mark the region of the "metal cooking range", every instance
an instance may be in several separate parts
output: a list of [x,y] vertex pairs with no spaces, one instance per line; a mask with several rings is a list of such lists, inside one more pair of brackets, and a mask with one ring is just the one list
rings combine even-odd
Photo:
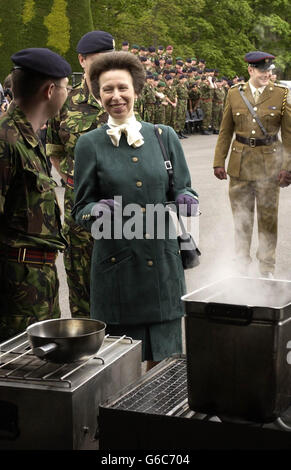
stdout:
[[0,449],[60,449],[64,450],[81,449],[98,449],[98,405],[116,392],[122,390],[141,376],[141,341],[133,340],[125,336],[117,337],[105,336],[103,344],[96,356],[86,361],[67,364],[57,364],[39,359],[32,351],[25,332],[5,342],[0,345]]
[[100,449],[105,450],[138,449],[245,449],[291,449],[291,407],[283,415],[272,423],[256,423],[224,418],[213,414],[207,414],[191,410],[188,404],[187,375],[186,357],[182,355],[177,355],[163,361],[129,387],[100,405],[99,423],[100,427]]

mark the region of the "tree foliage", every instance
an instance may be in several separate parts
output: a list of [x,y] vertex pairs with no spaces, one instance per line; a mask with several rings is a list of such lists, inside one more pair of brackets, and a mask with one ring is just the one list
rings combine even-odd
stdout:
[[65,56],[75,71],[80,71],[76,51],[76,45],[83,34],[94,29],[100,29],[111,32],[115,39],[117,49],[124,40],[144,46],[173,45],[175,56],[204,58],[209,66],[220,69],[221,74],[229,76],[236,74],[245,75],[247,68],[243,58],[246,52],[257,49],[273,53],[276,57],[276,63],[281,73],[282,78],[287,78],[291,73],[291,0],[103,0],[30,0],[0,0],[0,36],[1,80],[9,73],[11,66],[10,57],[12,53],[25,47],[48,47]]

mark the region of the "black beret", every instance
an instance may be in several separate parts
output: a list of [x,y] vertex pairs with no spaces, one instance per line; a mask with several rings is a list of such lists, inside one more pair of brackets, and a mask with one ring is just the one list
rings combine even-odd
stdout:
[[166,75],[165,78],[167,80],[171,80],[172,78],[172,76],[170,75]]
[[85,54],[105,52],[113,51],[115,47],[115,42],[111,34],[107,32],[103,31],[92,31],[85,34],[79,41],[76,49],[79,54]]
[[19,51],[11,56],[11,61],[15,64],[15,68],[20,68],[29,70],[40,73],[44,75],[49,76],[56,78],[62,78],[67,77],[72,74],[72,70],[70,64],[62,57],[49,49],[45,48],[28,48]]
[[155,52],[156,50],[154,46],[150,46],[148,49],[149,52]]
[[154,78],[153,74],[149,73],[146,75],[146,79],[153,79]]
[[179,80],[184,79],[182,78],[186,78],[184,74],[180,74],[179,76]]
[[180,66],[183,66],[183,62],[181,61],[177,61],[176,64]]
[[165,48],[162,46],[158,46],[158,50],[163,50]]
[[144,62],[148,60],[147,57],[143,56],[140,56],[139,59],[141,62]]
[[200,64],[201,63],[205,63],[206,62],[205,59],[199,59]]
[[122,46],[126,46],[130,44],[129,43],[128,41],[123,41],[122,44]]
[[249,63],[252,67],[254,67],[258,68],[262,70],[267,70],[271,68],[272,62],[275,58],[276,57],[272,55],[261,51],[253,51],[246,54],[244,60]]

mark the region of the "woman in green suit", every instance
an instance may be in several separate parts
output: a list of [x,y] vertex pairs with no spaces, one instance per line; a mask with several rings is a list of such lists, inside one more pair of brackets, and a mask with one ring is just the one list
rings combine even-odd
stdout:
[[[176,236],[173,236],[173,225],[168,211],[160,211],[168,200],[169,180],[158,139],[155,134],[153,124],[136,121],[134,113],[134,102],[141,93],[145,80],[145,73],[139,60],[132,54],[125,52],[114,52],[101,55],[90,67],[90,80],[93,93],[98,98],[109,115],[108,124],[79,138],[75,152],[75,203],[73,214],[77,222],[90,231],[95,239],[91,272],[91,317],[107,323],[107,333],[114,335],[127,335],[143,341],[143,360],[149,361],[148,367],[171,355],[182,351],[181,318],[184,312],[181,297],[185,292],[184,274]],[[159,125],[160,133],[172,164],[174,175],[173,195],[181,213],[188,216],[197,214],[198,204],[197,194],[191,188],[190,176],[181,145],[173,129],[167,126]],[[158,209],[153,217],[153,208]]]

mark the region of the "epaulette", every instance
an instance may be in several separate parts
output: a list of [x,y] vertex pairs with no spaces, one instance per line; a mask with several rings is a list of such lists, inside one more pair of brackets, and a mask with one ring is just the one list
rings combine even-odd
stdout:
[[284,84],[274,82],[273,85],[276,86],[287,89],[289,88]]
[[245,85],[245,83],[244,82],[240,82],[240,83],[235,84],[230,87],[233,88],[237,87],[241,85]]

